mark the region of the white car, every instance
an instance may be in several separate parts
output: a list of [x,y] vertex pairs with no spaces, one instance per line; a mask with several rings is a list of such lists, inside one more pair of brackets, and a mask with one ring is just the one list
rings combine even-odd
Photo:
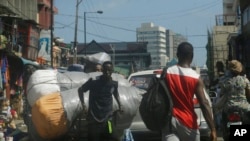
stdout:
[[[140,116],[139,109],[130,127],[130,131],[131,130],[134,137],[134,138],[147,139],[151,140],[154,139],[160,140],[161,139],[161,135],[159,133],[153,132],[147,129],[147,128],[142,120]],[[149,70],[132,73],[128,78],[128,80],[132,85],[141,89],[145,90],[147,89],[152,78],[156,76],[156,77],[160,77],[162,70],[160,69],[156,70]],[[193,100],[195,111],[197,115],[197,124],[198,122],[201,138],[201,139],[208,140],[210,136],[210,129],[208,125],[205,120],[201,110],[200,107],[199,103],[196,97],[195,95]],[[204,89],[207,98],[210,104],[210,106],[212,106],[210,98],[206,91]]]

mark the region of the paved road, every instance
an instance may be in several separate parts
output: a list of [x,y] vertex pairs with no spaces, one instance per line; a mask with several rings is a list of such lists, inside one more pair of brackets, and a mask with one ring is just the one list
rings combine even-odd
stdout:
[[[16,120],[16,124],[18,129],[22,132],[27,133],[27,128],[25,124],[24,125],[23,120]],[[217,141],[223,141],[222,135],[220,131],[218,131],[217,136],[218,136]],[[23,138],[23,140],[21,141],[24,141],[28,138]]]
[[224,141],[222,137],[222,133],[219,131],[217,131],[217,137],[218,135],[217,141]]

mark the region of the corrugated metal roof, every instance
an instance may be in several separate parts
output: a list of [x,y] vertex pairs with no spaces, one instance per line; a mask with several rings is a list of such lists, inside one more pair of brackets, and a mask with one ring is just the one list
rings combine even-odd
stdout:
[[9,16],[13,15],[14,17],[16,15],[12,10],[7,7],[0,4],[0,16]]

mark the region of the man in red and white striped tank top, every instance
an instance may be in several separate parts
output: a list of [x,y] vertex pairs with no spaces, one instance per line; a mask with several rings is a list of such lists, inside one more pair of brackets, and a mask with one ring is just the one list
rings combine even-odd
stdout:
[[212,116],[212,110],[209,105],[208,101],[206,98],[203,90],[204,86],[202,79],[200,79],[200,75],[191,68],[190,65],[193,59],[193,46],[187,42],[183,42],[178,46],[177,50],[178,64],[168,68],[166,76],[166,80],[170,91],[172,95],[173,105],[172,131],[170,133],[169,126],[166,126],[162,131],[162,141],[180,141],[178,140],[185,141],[200,141],[200,135],[197,123],[197,118],[196,114],[194,110],[193,99],[195,93],[199,101],[204,117],[208,124],[211,130],[211,140],[216,141],[217,136],[216,135],[216,131]]

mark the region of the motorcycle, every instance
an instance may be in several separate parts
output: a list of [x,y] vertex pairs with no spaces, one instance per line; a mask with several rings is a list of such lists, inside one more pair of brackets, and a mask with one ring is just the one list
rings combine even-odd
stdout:
[[222,133],[224,141],[229,141],[230,135],[230,126],[235,125],[242,125],[247,123],[244,120],[244,112],[242,110],[238,109],[231,108],[233,109],[229,109],[227,112],[223,111],[222,114]]

